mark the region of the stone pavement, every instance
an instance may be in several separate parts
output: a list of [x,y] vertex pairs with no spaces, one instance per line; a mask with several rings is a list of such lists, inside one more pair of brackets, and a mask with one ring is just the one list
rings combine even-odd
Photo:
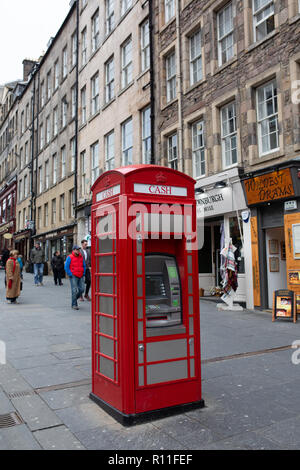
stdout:
[[[0,340],[6,343],[7,363],[0,366],[0,450],[21,449],[69,449],[144,450],[249,449],[298,449],[300,445],[300,365],[294,365],[291,360],[294,350],[287,347],[295,340],[300,340],[300,322],[296,324],[282,321],[272,323],[270,312],[225,312],[217,311],[215,302],[201,301],[201,319],[203,391],[206,407],[202,409],[128,428],[124,428],[89,399],[91,376],[90,325],[90,302],[81,302],[79,311],[70,310],[70,284],[66,279],[62,287],[54,286],[52,276],[45,277],[45,287],[34,287],[31,273],[24,275],[24,286],[19,305],[9,305],[5,304],[4,275],[0,270]],[[3,417],[10,413],[14,426],[3,425]]]

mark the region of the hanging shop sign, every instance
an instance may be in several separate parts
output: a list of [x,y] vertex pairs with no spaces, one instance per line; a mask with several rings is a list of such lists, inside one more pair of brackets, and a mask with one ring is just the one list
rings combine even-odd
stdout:
[[291,197],[295,195],[290,169],[289,168],[269,173],[245,180],[244,179],[244,184],[248,205],[253,205],[261,203],[268,202]]
[[273,295],[273,308],[272,321],[279,319],[287,319],[291,320],[295,323],[297,319],[296,296],[294,292],[289,290],[276,290]]

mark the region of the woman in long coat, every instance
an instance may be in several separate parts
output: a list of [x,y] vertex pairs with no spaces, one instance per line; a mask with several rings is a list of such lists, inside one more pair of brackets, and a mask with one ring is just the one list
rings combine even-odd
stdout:
[[20,263],[17,260],[19,252],[15,250],[10,251],[10,256],[6,263],[6,285],[7,287],[6,292],[6,296],[8,303],[17,303],[17,299],[20,295],[21,277]]

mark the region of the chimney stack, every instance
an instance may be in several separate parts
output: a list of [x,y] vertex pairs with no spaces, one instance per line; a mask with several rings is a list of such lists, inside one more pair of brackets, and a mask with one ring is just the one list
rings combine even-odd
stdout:
[[33,68],[36,63],[37,62],[29,59],[24,59],[22,63],[23,65],[23,81],[27,81],[30,74]]

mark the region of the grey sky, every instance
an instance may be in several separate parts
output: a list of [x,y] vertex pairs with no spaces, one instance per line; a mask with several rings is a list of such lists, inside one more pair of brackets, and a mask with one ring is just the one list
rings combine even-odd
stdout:
[[38,59],[47,48],[47,44],[50,38],[56,35],[57,32],[68,12],[70,0],[0,0],[0,84],[2,84],[22,78],[23,69],[22,62],[25,58]]

